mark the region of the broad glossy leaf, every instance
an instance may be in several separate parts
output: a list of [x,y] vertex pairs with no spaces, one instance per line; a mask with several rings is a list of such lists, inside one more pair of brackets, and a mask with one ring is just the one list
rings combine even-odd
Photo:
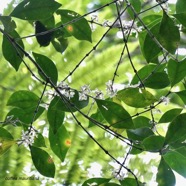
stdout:
[[171,59],[169,60],[168,65],[168,74],[171,84],[172,87],[176,84],[178,83],[185,78],[186,74],[186,57],[185,59],[179,62],[175,61]]
[[134,141],[132,149],[130,152],[130,154],[135,155],[142,153],[144,148],[141,144],[142,143],[138,143],[138,141]]
[[164,137],[160,136],[158,136],[152,135],[154,136],[150,136],[144,139],[142,143],[143,147],[144,145],[145,150],[153,152],[158,152],[162,149],[164,142],[165,138],[164,140]]
[[166,123],[170,122],[181,113],[183,109],[177,108],[169,110],[163,114],[158,123]]
[[134,127],[134,125],[130,115],[122,106],[116,103],[110,101],[100,100],[97,99],[96,102],[100,111],[105,119],[111,126],[115,128],[130,129]]
[[[152,38],[149,34],[146,34],[146,35],[143,46],[142,51],[143,49],[144,56],[147,61],[147,62],[151,62],[160,52],[161,50],[159,46],[157,44]],[[150,29],[150,31],[156,38],[159,32],[160,27],[160,23],[158,23]]]
[[16,24],[14,20],[12,20],[10,16],[0,16],[0,23],[1,21],[4,27],[4,30],[9,33],[13,31],[14,29],[15,31],[16,25]]
[[42,134],[40,133],[38,133],[36,138],[34,140],[33,146],[38,147],[46,147],[45,140]]
[[139,116],[133,119],[134,127],[136,128],[151,127],[150,123],[150,119],[144,116]]
[[[169,52],[174,54],[179,44],[180,38],[180,34],[179,30],[177,26],[175,26],[174,21],[166,14],[168,13],[164,13],[163,16],[163,18],[161,22],[159,33],[159,40],[163,47],[169,51]],[[168,33],[167,31],[168,29]]]
[[163,156],[164,159],[167,164],[174,170],[181,175],[186,178],[186,157],[179,153],[175,151],[172,151],[168,152],[164,155]]
[[51,32],[43,35],[36,35],[42,32],[44,32],[48,31],[48,30],[45,25],[41,22],[40,21],[36,21],[35,24],[35,32],[37,41],[40,45],[41,46],[48,46],[50,43],[52,39],[52,34]]
[[179,13],[172,15],[175,17],[176,17],[177,20],[185,27],[186,27],[186,12],[184,13]]
[[153,73],[144,83],[145,86],[149,88],[156,89],[162,89],[168,86],[169,86],[170,82],[168,76],[165,72],[155,72],[157,73]]
[[[150,76],[152,72],[156,69],[156,73],[157,72],[163,72],[163,71],[165,68],[165,64],[160,65],[158,69],[155,68],[157,68],[157,65],[151,64],[147,64],[149,65],[146,65],[139,70],[138,73],[138,74],[142,80],[143,80],[149,77],[149,74]],[[134,75],[133,80],[132,78],[131,84],[133,84],[133,85],[138,83],[139,81],[138,77],[136,76],[138,75]]]
[[186,8],[185,10],[186,5],[186,1],[181,0],[177,0],[176,5],[176,13],[186,13]]
[[[90,116],[91,118],[101,123],[105,122],[105,120],[100,111],[98,109],[98,111]],[[89,127],[96,126],[96,124],[90,120],[89,121]]]
[[133,107],[138,108],[143,108],[150,105],[156,101],[157,101],[156,99],[151,93],[144,89],[132,88],[128,88],[130,89],[125,89],[118,92],[117,97],[119,99],[125,103],[126,104]]
[[106,184],[112,179],[108,178],[91,178],[87,180],[81,185],[84,186],[89,186],[95,184],[93,185],[99,186],[100,185],[101,186],[102,184]]
[[62,5],[53,0],[24,0],[16,6],[10,15],[11,16],[26,20],[40,20],[45,19],[52,16],[55,11]]
[[138,181],[138,184],[136,180],[137,179],[131,178],[125,178],[124,180],[120,181],[120,184],[123,186],[144,186],[146,185]]
[[67,130],[66,130],[65,126],[62,125],[55,134],[53,132],[51,128],[50,128],[49,132],[49,136],[50,146],[52,150],[58,157],[61,161],[64,161],[65,159],[66,154],[71,144],[71,140]]
[[57,52],[62,53],[67,49],[68,45],[68,39],[61,37],[57,38],[54,38],[52,41],[52,43],[56,51],[59,51]]
[[186,90],[182,90],[184,91],[176,92],[175,92],[181,99],[184,103],[185,105],[186,103]]
[[[16,50],[16,49],[13,45],[13,43],[12,43],[7,39],[5,35],[3,36],[2,51],[3,55],[6,60],[13,66],[16,71],[18,71],[20,65],[22,61],[23,56],[24,56],[22,52],[18,50]],[[13,38],[20,38],[19,34],[15,31],[14,31],[12,32],[11,32],[10,36]],[[18,40],[20,41],[16,41],[24,50],[24,46],[22,40]],[[19,55],[18,53],[19,51]]]
[[158,184],[158,186],[174,186],[176,182],[175,179],[174,173],[173,172],[169,166],[165,161],[162,157],[160,163],[158,167],[158,171],[157,175],[156,180]]
[[14,139],[12,135],[5,129],[1,127],[0,128],[0,138],[7,139],[12,139],[13,140]]
[[19,90],[19,91],[14,92],[10,97],[7,103],[8,106],[12,106],[17,107],[23,109],[24,109],[35,107],[35,109],[38,103],[39,99],[39,97],[37,95],[30,91],[23,90]]
[[141,141],[150,136],[154,135],[153,131],[150,129],[146,127],[142,128],[134,129],[127,130],[127,134],[128,138],[134,140]]
[[[0,135],[0,156],[1,156],[9,150],[12,146],[12,145],[16,144],[16,140],[15,142],[11,137],[10,139],[6,137],[1,137],[1,133]],[[6,133],[7,135],[7,130]],[[1,131],[2,133],[2,130]]]
[[50,177],[54,178],[55,172],[55,166],[53,160],[47,152],[40,148],[32,146],[30,146],[30,148],[32,160],[34,164],[34,165],[39,173],[43,175],[43,176]]
[[165,137],[165,144],[169,144],[175,142],[186,135],[186,113],[182,113],[184,114],[181,114],[174,119],[170,124],[168,128],[168,130]]
[[[81,109],[87,106],[89,101],[89,99],[80,101],[79,99],[79,95],[78,91],[75,90],[75,94],[73,98],[70,99],[70,103],[66,102],[65,103],[62,99],[61,101],[61,98],[57,96],[53,99],[56,100],[53,102],[56,102],[56,109],[66,112],[74,112],[78,110],[74,107],[76,106],[79,109]],[[71,102],[71,106],[70,104]]]
[[[92,31],[91,33],[91,29],[86,19],[84,18],[80,18],[79,20],[74,22],[74,23],[67,24],[67,26],[65,26],[65,30],[69,33],[67,34],[74,36],[76,39],[81,40],[86,40],[90,42],[92,41],[91,37]],[[57,10],[57,14],[61,16],[61,20],[62,24],[68,23],[69,22],[82,16],[77,13],[73,11],[69,10],[62,9],[64,10]]]
[[[33,108],[27,108],[23,109],[19,108],[14,108],[11,110],[10,111],[7,116],[13,116],[14,121],[15,120],[18,119],[18,124],[19,126],[19,121],[24,123],[26,124],[30,124],[33,120],[34,114],[35,116],[35,111],[36,107],[31,107]],[[39,116],[43,113],[44,109],[43,107],[39,107],[38,111],[34,119],[34,121],[39,118]]]
[[[58,72],[56,67],[53,61],[47,57],[43,55],[35,53],[33,53],[35,59],[38,65],[40,66],[47,77],[50,78],[51,81],[55,84],[57,83],[58,77]],[[40,75],[42,78],[42,80],[43,78],[46,82],[47,80],[40,71],[38,71]]]
[[[131,5],[137,13],[140,12],[141,8],[141,4],[140,0],[130,0],[128,1],[132,4]],[[131,11],[130,7],[127,9],[129,14],[131,18],[134,18],[134,14],[132,10]]]
[[58,99],[57,97],[53,99],[50,104],[48,109],[47,116],[50,126],[51,129],[54,134],[56,134],[56,133],[63,123],[65,115],[64,111],[63,111],[58,108],[58,103],[57,105],[56,99]]

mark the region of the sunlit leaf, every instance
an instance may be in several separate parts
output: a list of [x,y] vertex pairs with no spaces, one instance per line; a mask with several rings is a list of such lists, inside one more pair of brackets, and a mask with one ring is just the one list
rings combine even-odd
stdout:
[[143,128],[135,129],[133,129],[127,130],[127,134],[128,138],[134,140],[141,141],[146,138],[152,135],[154,135],[153,131],[150,129],[146,127]]
[[186,13],[186,8],[185,10],[186,2],[182,0],[177,0],[176,5],[176,13]]
[[47,152],[40,148],[32,146],[30,146],[30,148],[32,160],[34,164],[34,165],[39,173],[43,175],[43,176],[50,177],[54,178],[55,172],[55,166],[53,160]]
[[[91,115],[90,117],[96,121],[100,122],[101,123],[105,122],[105,120],[100,111],[97,111],[97,112]],[[89,123],[89,127],[96,126],[96,124],[92,121],[90,119]]]
[[163,114],[158,123],[165,123],[170,122],[182,112],[182,109],[177,108],[169,110]]
[[50,146],[52,150],[58,157],[61,161],[64,161],[66,154],[71,144],[71,140],[69,135],[65,127],[62,125],[55,134],[53,132],[50,128],[49,132],[49,136]]
[[[47,57],[43,55],[35,53],[33,53],[35,59],[39,66],[40,66],[47,77],[50,78],[51,81],[55,84],[57,83],[58,77],[58,72],[56,67],[53,61]],[[46,77],[44,77],[42,73],[39,71],[40,76],[46,81],[47,81]]]
[[64,10],[57,10],[57,15],[58,13],[61,17],[62,24],[68,23],[69,22],[75,19],[80,18],[77,22],[69,23],[65,28],[69,35],[71,35],[80,40],[86,40],[91,42],[92,41],[91,36],[91,29],[86,19],[84,18],[82,18],[81,19],[79,14],[73,11],[69,10],[62,9]]
[[184,91],[175,92],[181,99],[184,103],[185,105],[186,103],[186,90],[182,90]]
[[16,144],[16,141],[12,140],[14,139],[9,139],[5,137],[5,138],[0,136],[0,156],[1,156],[9,150],[12,146],[12,145]]
[[84,186],[88,186],[92,185],[101,186],[102,184],[106,184],[112,179],[108,178],[91,178],[87,180],[81,185]]
[[117,97],[119,99],[125,103],[126,104],[130,106],[138,108],[142,108],[148,106],[158,100],[156,100],[156,99],[151,93],[144,89],[132,88],[128,88],[130,89],[125,89],[118,92]]
[[185,136],[186,139],[186,113],[184,113],[179,115],[170,123],[170,124],[168,128],[168,130],[165,137],[165,144],[169,144],[174,142]]
[[138,182],[140,181],[133,178],[125,178],[124,180],[120,181],[120,184],[123,186],[145,186],[145,184],[144,184],[140,182]]
[[180,82],[186,75],[186,59],[183,60],[179,62],[174,60],[170,59],[168,63],[168,74],[171,84],[172,87],[176,84]]
[[162,157],[160,163],[158,167],[158,171],[157,175],[156,180],[158,184],[158,186],[174,186],[176,181],[175,182],[175,177],[173,172],[169,166],[168,165]]
[[[141,4],[140,0],[129,0],[129,1],[134,9],[137,13],[140,12],[141,8]],[[133,11],[129,8],[127,9],[129,14],[131,18],[134,18],[135,17]]]
[[41,133],[37,133],[37,137],[35,137],[34,142],[32,145],[36,147],[46,147],[45,140],[42,134]]
[[49,0],[24,0],[16,6],[10,15],[11,16],[26,20],[38,20],[45,19],[52,16],[55,11],[62,5],[56,2],[57,1]]
[[153,152],[158,152],[162,149],[164,142],[164,137],[160,136],[157,136],[154,135],[150,136],[144,139],[142,143],[143,147],[144,145],[145,150]]
[[[22,61],[23,56],[24,56],[22,52],[21,52],[17,49],[16,49],[14,44],[13,46],[13,41],[11,41],[4,35],[3,35],[2,52],[5,59],[13,66],[16,71],[18,71],[20,65]],[[10,36],[13,38],[20,38],[19,34],[15,31],[14,31],[12,32],[11,32]],[[16,41],[24,50],[24,46],[22,40],[18,40],[20,41]]]
[[97,99],[96,102],[98,106],[98,107],[106,121],[113,127],[115,128],[130,129],[134,127],[134,125],[132,121],[131,117],[127,111],[120,105],[116,103],[110,101],[100,100]]
[[164,155],[163,156],[164,159],[167,164],[175,171],[181,175],[186,178],[186,157],[185,157],[181,154],[175,151],[170,151],[168,152]]
[[135,128],[136,128],[151,127],[150,123],[150,119],[144,116],[137,116],[139,117],[135,117],[133,120],[133,121]]
[[57,100],[59,99],[57,97],[53,99],[50,104],[48,109],[47,116],[51,129],[54,134],[56,134],[56,133],[63,123],[65,115],[64,111],[60,110],[56,101]]

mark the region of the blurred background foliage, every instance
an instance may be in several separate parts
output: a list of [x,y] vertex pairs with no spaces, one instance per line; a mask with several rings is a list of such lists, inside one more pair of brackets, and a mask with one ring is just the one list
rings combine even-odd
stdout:
[[[84,133],[80,127],[75,124],[70,114],[65,124],[72,138],[72,145],[67,154],[65,161],[61,162],[58,158],[54,156],[51,150],[47,149],[53,157],[57,168],[55,177],[54,179],[46,178],[38,173],[32,163],[29,151],[22,146],[19,148],[15,145],[5,154],[0,159],[0,185],[6,186],[13,185],[17,186],[22,185],[26,186],[41,185],[80,185],[89,177],[101,176],[106,177],[112,177],[112,172],[116,166],[110,158]],[[70,86],[79,90],[82,85],[90,84],[92,90],[97,88],[105,92],[105,83],[112,78],[122,50],[123,44],[122,39],[118,37],[119,28],[113,28],[103,40],[95,52],[91,54],[68,80]],[[92,34],[92,43],[85,41],[80,41],[73,38],[69,38],[69,42],[67,50],[62,54],[56,51],[51,44],[47,47],[40,47],[35,37],[24,39],[25,49],[28,53],[35,52],[45,55],[54,61],[58,69],[59,81],[63,80],[82,58],[86,55],[105,33],[108,28],[101,26],[95,25],[96,27]],[[24,65],[22,63],[17,73],[0,54],[0,59],[0,122],[4,120],[10,108],[6,106],[7,100],[14,91],[23,90],[31,90],[39,96],[43,90],[42,85],[33,79]],[[139,155],[131,156],[129,166],[135,173],[140,180],[148,183],[152,180],[158,164],[160,160],[158,156],[150,154],[148,157],[145,153]],[[94,136],[113,156],[122,159],[125,155],[128,147],[118,140],[107,134],[103,130],[93,127],[89,130]],[[109,0],[70,0],[56,0],[62,4],[62,9],[67,9],[72,10],[82,15],[107,3]],[[128,44],[135,67],[138,71],[146,63],[141,54],[138,40],[135,36],[130,38]],[[125,55],[122,63],[118,71],[119,77],[116,78],[116,83],[120,83],[129,84],[129,77],[134,75],[127,56]],[[113,21],[117,14],[115,7],[111,5],[97,12],[99,21],[101,24],[106,20]],[[22,37],[34,33],[34,25],[22,20],[14,18],[16,22],[17,26],[16,30]],[[33,124],[46,136],[48,127],[46,116],[46,112]],[[6,126],[6,130],[10,130],[15,139],[20,139],[21,129],[18,127]],[[183,104],[178,97],[174,96],[171,103],[168,107],[162,106],[157,107],[164,112],[169,109],[175,100],[180,104],[176,106],[183,108]],[[2,15],[9,15],[19,1],[13,0],[4,11]],[[27,177],[34,176],[39,178],[39,180],[5,180],[11,177]],[[157,8],[143,14],[143,16],[150,14],[163,15],[158,6]],[[151,7],[155,1],[141,1],[143,8]],[[81,119],[83,125],[87,127],[89,123],[79,115],[75,114]],[[34,66],[26,59],[33,72],[37,72]],[[160,132],[164,133],[164,126],[157,126]],[[167,90],[156,90],[157,96]],[[170,11],[174,11],[174,5],[170,5]],[[155,117],[159,119],[162,114],[156,114]],[[130,113],[136,113],[138,109],[130,111]],[[125,15],[127,20],[131,19],[129,15]],[[2,33],[0,36],[0,44],[2,44]],[[88,113],[88,107],[83,111]],[[86,19],[91,20],[90,14]],[[182,45],[186,44],[184,39],[183,39]],[[49,144],[46,137],[46,144]],[[126,107],[127,110],[132,108]]]

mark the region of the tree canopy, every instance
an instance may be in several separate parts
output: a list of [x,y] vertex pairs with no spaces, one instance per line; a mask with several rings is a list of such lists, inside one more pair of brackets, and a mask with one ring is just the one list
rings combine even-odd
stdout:
[[98,185],[123,186],[140,186],[145,185],[174,186],[176,182],[175,172],[186,178],[186,114],[185,110],[186,98],[186,34],[186,1],[178,0],[174,3],[168,0],[72,0],[26,0],[20,1],[12,0],[0,17],[0,39],[1,43],[0,68],[0,93],[1,97],[0,106],[0,166],[1,176],[0,183],[5,186],[14,185],[71,185],[94,186]]

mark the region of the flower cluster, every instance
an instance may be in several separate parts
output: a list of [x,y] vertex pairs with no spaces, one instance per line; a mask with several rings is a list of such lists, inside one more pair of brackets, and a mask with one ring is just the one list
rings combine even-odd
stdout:
[[36,129],[35,128],[31,126],[32,127],[29,127],[27,131],[22,131],[21,139],[20,140],[19,139],[17,143],[18,145],[22,145],[22,143],[25,147],[29,147],[28,146],[33,144],[34,142],[35,137],[37,137],[37,133],[38,133]]
[[165,105],[168,105],[170,101],[170,98],[163,96],[160,98],[161,103],[162,102],[164,102]]
[[110,79],[106,84],[106,90],[109,97],[114,97],[117,93],[117,89],[114,89],[113,87],[113,83]]
[[81,87],[81,91],[79,93],[79,98],[80,102],[82,100],[87,100],[87,95],[91,92],[90,87],[89,85],[85,85]]

